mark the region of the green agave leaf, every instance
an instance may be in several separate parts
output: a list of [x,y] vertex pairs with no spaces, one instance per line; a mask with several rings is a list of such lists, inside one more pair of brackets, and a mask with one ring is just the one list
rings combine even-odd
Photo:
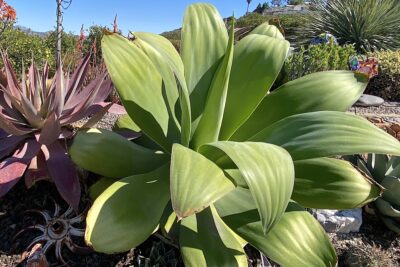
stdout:
[[[183,63],[178,53],[175,48],[171,43],[171,42],[162,36],[156,34],[141,32],[135,32],[134,35],[138,44],[156,65],[162,75],[165,88],[165,93],[168,100],[170,116],[174,118],[176,125],[181,128],[180,122],[183,125],[181,130],[182,134],[183,142],[189,144],[191,121],[189,95],[184,75],[184,68]],[[182,100],[183,102],[184,107],[180,106]],[[178,118],[180,113],[182,114],[180,119]],[[177,80],[179,86],[177,88]]]
[[199,266],[218,267],[224,266],[229,267],[239,266],[248,267],[247,260],[243,248],[230,229],[223,222],[216,212],[214,207],[212,206],[200,213],[183,219],[180,228],[180,244],[183,261],[186,267],[197,267]]
[[235,133],[229,140],[246,140],[264,128],[286,117],[297,114],[319,111],[345,111],[357,101],[365,89],[368,83],[360,78],[351,71],[328,71],[311,74],[287,83],[281,86],[276,90],[265,97],[255,111],[249,118]]
[[149,173],[128,177],[114,183],[96,199],[88,213],[86,221],[87,227],[85,235],[85,239],[88,245],[94,248],[96,251],[110,254],[119,252],[123,252],[135,247],[145,241],[154,231],[157,227],[164,210],[169,200],[169,169],[167,165]]
[[262,221],[264,232],[268,232],[279,220],[284,212],[289,202],[292,193],[294,182],[294,169],[292,160],[290,156],[284,149],[270,144],[246,142],[242,143],[230,142],[217,142],[203,146],[200,150],[204,155],[212,155],[219,150],[224,152],[235,164],[243,176],[250,190],[258,209]]
[[99,129],[88,129],[77,133],[69,150],[69,153],[73,161],[79,166],[85,169],[103,176],[113,178],[121,178],[137,174],[142,174],[148,172],[157,168],[169,161],[169,156],[158,151],[154,151],[140,146],[129,141],[117,134],[110,131]]
[[268,25],[270,24],[268,22],[264,22],[266,23],[261,24],[254,29],[254,30],[249,33],[252,34],[258,34],[267,36],[283,40],[285,40],[285,38],[276,26],[272,25]]
[[[148,57],[157,69],[162,78],[162,92],[164,101],[167,105],[168,114],[170,119],[168,129],[168,136],[175,140],[179,140],[180,134],[180,122],[177,117],[175,113],[175,107],[178,103],[179,94],[173,70],[172,69],[167,58],[164,54],[168,54],[169,53],[164,51],[162,45],[171,45],[173,51],[176,51],[170,42],[163,37],[162,36],[156,37],[152,34],[140,33],[133,33],[136,37],[133,41]],[[159,46],[154,45],[154,40],[149,38],[157,38]],[[143,41],[141,36],[147,36],[150,41],[147,41],[145,38]]]
[[400,234],[400,221],[395,219],[383,216],[381,218],[384,223],[388,229],[389,229],[394,232],[398,234]]
[[386,189],[383,194],[383,199],[389,202],[393,205],[399,206],[400,208],[400,199],[399,195],[400,189],[400,178],[395,177],[391,176],[387,176],[382,180],[381,185]]
[[129,115],[124,115],[119,118],[118,119],[114,126],[114,128],[119,130],[126,129],[131,130],[136,132],[140,132],[141,131],[139,127],[134,122],[130,117]]
[[379,213],[389,217],[398,218],[400,218],[400,209],[396,208],[390,203],[381,198],[378,198],[374,203],[379,211]]
[[380,182],[384,179],[386,172],[388,169],[388,165],[389,159],[388,155],[374,154],[369,154],[367,158],[367,163],[366,165],[372,175],[372,176],[376,181]]
[[94,184],[89,188],[89,193],[90,199],[94,201],[96,199],[109,187],[115,182],[117,181],[116,179],[103,177]]
[[170,202],[169,202],[166,207],[160,220],[160,229],[163,235],[168,237],[176,241],[178,241],[179,237],[179,225],[177,221],[177,217],[175,212],[174,211]]
[[186,10],[183,23],[182,32],[181,55],[184,66],[186,80],[191,101],[191,107],[192,121],[195,121],[192,132],[193,132],[204,109],[209,88],[210,88],[213,78],[226,51],[228,43],[228,34],[222,18],[215,7],[209,4],[200,3],[191,5]]
[[238,42],[235,47],[234,56],[224,114],[219,140],[227,140],[248,118],[254,111],[269,90],[279,74],[288,53],[289,45],[287,41],[257,34],[250,34]]
[[400,177],[400,157],[390,157],[389,161],[387,164],[387,170],[385,174],[385,175],[390,176]]
[[230,36],[226,53],[222,62],[216,72],[209,91],[203,114],[199,122],[197,129],[192,138],[192,146],[196,149],[203,144],[217,141],[219,134],[222,122],[229,81],[233,58],[234,36],[234,20],[232,20],[230,32]]
[[171,119],[168,114],[168,108],[165,102],[164,95],[165,86],[159,71],[146,54],[137,46],[132,42],[125,38],[117,34],[108,33],[103,36],[102,43],[102,50],[107,68],[113,82],[116,87],[127,112],[135,123],[145,133],[167,151],[170,151],[173,141],[179,141],[175,135],[170,136]]
[[379,197],[382,192],[381,187],[375,183],[368,177],[353,167],[349,162],[342,160],[326,158],[303,160],[294,162],[295,170],[295,182],[292,199],[301,205],[305,207],[321,209],[349,209],[361,207]]
[[258,214],[257,209],[252,196],[249,190],[239,187],[214,204],[223,221],[235,232],[274,261],[285,267],[333,266],[337,266],[337,259],[335,251],[331,244],[329,239],[320,225],[311,215],[296,204],[291,202],[281,219],[265,236],[263,233],[263,227]]
[[291,155],[294,160],[298,160],[339,155],[346,155],[368,153],[374,153],[400,155],[400,142],[365,119],[360,117],[340,112],[328,111],[321,111],[294,115],[283,119],[266,128],[250,138],[250,141],[271,143],[285,148]]
[[235,188],[234,183],[225,176],[223,171],[214,163],[202,155],[179,144],[174,144],[172,152],[171,163],[171,171],[170,175],[171,183],[171,199],[173,208],[179,219],[192,215],[201,211],[208,206],[231,191]]

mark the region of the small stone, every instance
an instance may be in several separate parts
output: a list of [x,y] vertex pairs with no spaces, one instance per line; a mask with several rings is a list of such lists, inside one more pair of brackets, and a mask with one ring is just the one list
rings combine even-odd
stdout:
[[319,221],[324,228],[326,232],[331,233],[339,233],[346,234],[352,232],[359,232],[362,222],[362,211],[361,207],[356,209],[348,210],[337,211],[339,210],[313,210],[313,214],[315,218]]
[[383,104],[384,103],[384,99],[381,98],[376,96],[371,95],[363,94],[355,104],[357,106],[366,107],[370,107],[379,106]]

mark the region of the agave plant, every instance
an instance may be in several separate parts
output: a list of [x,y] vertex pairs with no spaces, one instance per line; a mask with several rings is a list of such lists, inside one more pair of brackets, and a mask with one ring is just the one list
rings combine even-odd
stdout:
[[315,15],[313,23],[309,24],[310,30],[316,35],[326,32],[333,34],[342,43],[354,44],[357,50],[361,52],[380,50],[395,50],[400,48],[400,2],[397,0],[332,0],[328,1],[321,1],[317,6],[317,11]]
[[[86,56],[81,62],[71,77],[65,76],[61,66],[57,71],[50,85],[48,87],[48,65],[45,64],[41,73],[34,63],[29,69],[28,80],[22,72],[22,82],[18,82],[17,77],[6,54],[2,53],[5,70],[5,79],[0,80],[0,197],[7,193],[19,180],[25,173],[25,183],[29,187],[39,180],[45,178],[51,178],[63,198],[74,208],[78,206],[81,192],[78,175],[75,166],[67,154],[66,141],[73,137],[73,128],[69,125],[87,116],[93,116],[83,127],[93,127],[113,104],[103,102],[112,89],[111,79],[105,79],[105,73],[94,80],[87,86],[83,88],[83,82],[88,69],[90,56]],[[113,106],[114,112],[122,112],[117,106]]]
[[126,251],[140,244],[156,231],[179,245],[185,266],[248,266],[243,247],[248,242],[281,266],[335,266],[337,262],[336,254],[327,236],[317,221],[301,207],[344,209],[358,207],[378,197],[382,190],[349,163],[331,156],[370,151],[400,154],[400,142],[364,119],[344,112],[360,97],[368,82],[366,76],[348,71],[334,71],[317,73],[286,83],[271,93],[267,93],[280,72],[288,53],[289,44],[275,26],[263,24],[234,45],[233,24],[228,32],[218,11],[209,4],[194,4],[187,8],[182,29],[182,47],[180,56],[169,41],[158,35],[140,32],[132,32],[133,39],[127,39],[115,33],[106,33],[102,40],[102,49],[107,68],[129,116],[118,121],[117,128],[142,129],[143,136],[131,142],[110,131],[91,129],[79,132],[70,147],[71,159],[81,167],[104,176],[91,190],[94,203],[88,214],[85,241],[97,251],[111,253]]
[[385,225],[391,230],[399,234],[400,234],[400,193],[399,195],[400,187],[400,157],[393,157],[385,155],[374,154],[370,154],[365,157],[360,155],[349,156],[348,160],[357,166],[385,188],[384,194],[380,198],[376,199],[372,206],[376,209],[377,213],[380,217]]

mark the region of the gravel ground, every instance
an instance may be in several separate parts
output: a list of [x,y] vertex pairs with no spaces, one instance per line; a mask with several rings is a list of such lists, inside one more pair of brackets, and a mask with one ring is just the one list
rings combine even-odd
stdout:
[[391,122],[400,122],[400,102],[385,102],[384,104],[378,107],[354,107],[356,106],[351,107],[348,111],[350,113],[359,115],[365,117],[378,117],[382,118],[386,121]]

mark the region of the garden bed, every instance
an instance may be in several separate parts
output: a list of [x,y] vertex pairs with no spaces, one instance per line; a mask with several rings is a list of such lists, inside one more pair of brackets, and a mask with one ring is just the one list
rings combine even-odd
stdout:
[[[0,199],[0,266],[17,266],[26,247],[37,235],[37,231],[28,231],[13,240],[14,235],[23,228],[38,223],[42,223],[40,216],[29,214],[24,214],[24,210],[35,209],[55,210],[52,199],[59,203],[64,203],[60,198],[53,184],[46,182],[40,182],[28,191],[22,181],[5,196]],[[378,265],[354,265],[358,266],[385,266],[389,267],[400,266],[400,237],[388,230],[372,215],[363,213],[364,222],[359,233],[345,234],[329,234],[338,254],[339,260],[339,266],[349,266],[349,261],[359,258],[370,261],[376,261]],[[71,266],[145,266],[145,261],[151,265],[158,264],[162,266],[182,266],[178,251],[154,237],[149,240],[135,250],[120,254],[108,255],[93,252],[88,255],[79,255],[71,253],[68,249],[63,249],[63,255]],[[384,125],[390,127],[394,124],[400,123],[400,103],[386,103],[380,107],[367,108],[355,107],[351,108],[349,112],[366,117],[379,126]],[[102,128],[111,129],[117,117],[109,114],[97,125]],[[46,256],[52,267],[57,265],[57,261],[51,250]],[[94,183],[95,177],[88,176],[86,184]],[[256,256],[250,256],[252,263],[258,262]],[[83,200],[88,195],[84,192]],[[82,240],[75,240],[82,245]],[[250,248],[250,255],[255,255]],[[65,204],[61,209],[66,209]]]

